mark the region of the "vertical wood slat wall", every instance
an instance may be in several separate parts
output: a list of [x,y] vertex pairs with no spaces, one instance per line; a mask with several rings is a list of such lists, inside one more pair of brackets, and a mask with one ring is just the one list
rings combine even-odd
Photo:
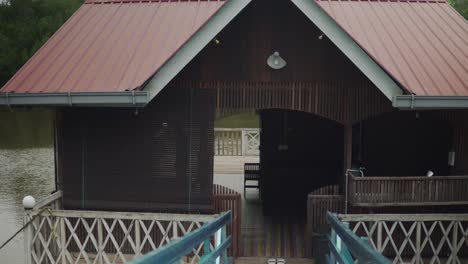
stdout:
[[188,86],[164,90],[150,105],[141,109],[117,109],[110,108],[62,109],[57,127],[60,136],[58,144],[60,187],[64,192],[64,209],[83,209],[180,212],[212,212],[212,194],[214,139],[214,92],[207,90],[192,89]]
[[378,115],[378,114],[393,111],[390,101],[382,95],[378,89],[367,81],[337,81],[291,82],[223,81],[212,82],[180,81],[171,84],[172,87],[187,86],[216,91],[216,106],[217,116],[222,117],[248,111],[253,111],[261,109],[287,109],[313,113],[341,123],[351,123]]

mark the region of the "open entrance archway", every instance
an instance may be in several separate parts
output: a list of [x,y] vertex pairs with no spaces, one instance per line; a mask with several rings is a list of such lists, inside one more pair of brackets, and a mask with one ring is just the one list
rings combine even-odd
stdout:
[[282,214],[286,213],[300,215],[305,213],[307,194],[314,190],[326,185],[338,184],[343,171],[343,156],[344,132],[343,125],[331,120],[309,113],[297,111],[274,109],[259,111],[261,123],[261,142],[260,153],[261,175],[261,194],[264,210],[270,214]]
[[263,109],[256,112],[259,114],[261,134],[260,157],[261,177],[259,190],[253,189],[248,189],[242,204],[242,255],[247,256],[276,256],[300,258],[308,256],[307,239],[304,231],[306,227],[307,195],[311,192],[325,185],[338,184],[342,177],[344,160],[344,126],[337,122],[311,113],[282,109]]

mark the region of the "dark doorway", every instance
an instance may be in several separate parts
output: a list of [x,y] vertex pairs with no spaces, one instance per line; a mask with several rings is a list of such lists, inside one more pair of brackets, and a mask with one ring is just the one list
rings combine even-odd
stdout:
[[361,134],[361,140],[355,140],[355,142],[361,141],[361,146],[354,148],[361,152],[361,153],[354,156],[362,158],[361,164],[365,167],[365,175],[374,176],[413,176],[426,175],[428,170],[434,171],[435,175],[441,176],[450,174],[450,168],[448,164],[448,154],[451,149],[453,133],[451,126],[445,121],[440,120],[436,118],[429,112],[393,112],[368,120],[362,122],[362,124],[356,124],[354,128],[355,135]]
[[337,184],[342,174],[343,158],[343,128],[341,124],[310,113],[282,110],[261,110],[260,114],[261,126],[261,144],[260,151],[261,173],[261,196],[264,209],[266,213],[277,214],[293,213],[304,214],[306,209],[307,194],[316,189],[326,185]]

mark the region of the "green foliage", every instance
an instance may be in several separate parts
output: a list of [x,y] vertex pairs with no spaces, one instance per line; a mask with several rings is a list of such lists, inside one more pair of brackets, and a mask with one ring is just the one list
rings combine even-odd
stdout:
[[11,0],[0,4],[0,87],[8,81],[19,68],[28,60],[71,15],[81,4],[83,0]]
[[258,128],[260,127],[259,120],[259,116],[254,112],[246,112],[239,114],[233,115],[219,119],[215,120],[215,127],[220,128]]
[[468,19],[468,0],[448,0],[448,1],[462,16],[466,19]]
[[18,108],[13,111],[4,108],[0,108],[0,129],[0,149],[12,148],[35,147],[49,147],[53,145],[53,126],[54,112],[49,110],[39,109],[24,109]]

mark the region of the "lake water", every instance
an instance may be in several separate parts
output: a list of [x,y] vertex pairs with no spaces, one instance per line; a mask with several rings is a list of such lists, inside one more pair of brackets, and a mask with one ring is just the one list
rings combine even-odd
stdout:
[[[52,145],[52,123],[51,112],[45,111],[18,111],[12,112],[0,110],[0,240],[1,244],[22,227],[24,210],[22,206],[22,200],[24,196],[31,195],[39,200],[47,196],[55,189],[54,182],[54,155]],[[24,263],[24,247],[23,234],[21,233],[4,248],[0,252],[0,263]]]

